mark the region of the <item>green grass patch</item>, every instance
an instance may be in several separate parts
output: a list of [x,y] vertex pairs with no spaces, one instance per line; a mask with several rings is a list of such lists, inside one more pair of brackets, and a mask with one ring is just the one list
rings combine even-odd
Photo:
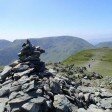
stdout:
[[89,51],[85,50],[83,51],[82,51],[76,54],[71,56],[62,62],[66,65],[75,64],[79,64],[77,65],[82,64],[90,60],[94,55],[94,53],[90,51],[93,51],[91,50],[87,50]]
[[[63,60],[63,64],[68,65],[74,64],[76,66],[87,66],[90,62],[92,66],[90,69],[90,71],[94,72],[92,71],[102,74],[104,76],[112,76],[112,49],[106,48],[99,48],[101,49],[97,49],[85,50],[80,52],[76,54],[71,56],[64,61]],[[93,58],[95,61],[92,61]]]

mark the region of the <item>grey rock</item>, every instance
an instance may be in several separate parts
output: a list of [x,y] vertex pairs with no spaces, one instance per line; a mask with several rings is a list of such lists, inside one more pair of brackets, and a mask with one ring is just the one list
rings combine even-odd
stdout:
[[108,109],[106,109],[105,112],[112,112],[112,110]]
[[83,92],[84,93],[96,93],[94,92],[99,91],[99,88],[95,87],[88,87],[84,86],[80,86],[76,89]]
[[50,91],[50,87],[49,84],[44,84],[44,90],[46,91]]
[[84,98],[86,103],[90,103],[90,99],[91,101],[90,96],[91,94],[90,93],[86,93],[85,95],[84,93]]
[[58,73],[53,69],[49,69],[48,71],[53,74],[54,74]]
[[105,109],[112,109],[112,98],[104,98],[106,99],[102,99],[100,102],[100,106]]
[[26,83],[22,85],[22,90],[25,92],[32,91],[30,90],[35,90],[37,87],[37,82],[35,81],[31,81],[30,83]]
[[34,81],[39,81],[39,77],[36,75],[32,75],[29,77],[30,81],[36,80]]
[[71,112],[77,112],[78,108],[78,107],[73,104],[71,104]]
[[18,83],[22,85],[31,81],[30,80],[28,77],[29,76],[24,75],[26,76],[22,76],[18,81]]
[[16,109],[21,109],[21,106],[25,103],[29,101],[32,97],[26,94],[22,95],[24,96],[19,96],[16,98],[9,101],[8,103],[11,109],[11,110]]
[[9,100],[11,100],[15,98],[16,98],[16,97],[18,94],[18,92],[12,92],[9,97]]
[[20,91],[18,92],[12,92],[9,97],[9,100],[15,99],[15,98],[24,96],[26,94],[24,92]]
[[14,108],[10,111],[13,112],[21,112],[21,109],[19,108]]
[[84,99],[84,95],[83,92],[80,92],[78,96],[79,98],[80,99]]
[[79,112],[86,112],[88,111],[83,108],[80,108],[76,111]]
[[112,97],[112,93],[105,91],[107,92],[103,92],[100,94],[102,98],[108,98]]
[[1,74],[0,75],[1,79],[5,80],[10,74],[10,72],[12,68],[13,67],[7,66],[5,66]]
[[52,108],[52,100],[47,100],[46,102],[48,107],[51,108]]
[[6,108],[6,103],[8,102],[8,98],[0,98],[0,112],[4,112],[5,106]]
[[29,69],[29,66],[27,65],[25,65],[21,63],[17,65],[13,68],[14,73],[15,72],[22,72]]
[[19,64],[19,61],[17,60],[10,64],[11,67],[14,67]]
[[36,93],[37,93],[38,96],[42,96],[43,94],[43,93],[42,89],[37,89]]
[[1,84],[2,87],[5,86],[3,87],[7,86],[13,82],[12,79],[10,79],[6,80],[3,84]]
[[21,90],[21,85],[16,85],[18,86],[13,86],[10,88],[10,92],[19,91]]
[[105,112],[105,110],[104,110],[101,108],[100,108],[97,106],[93,104],[91,104],[87,110],[87,112]]
[[53,104],[55,108],[55,111],[58,112],[70,112],[71,108],[71,105],[69,100],[63,95],[56,95],[54,96],[54,100]]
[[88,112],[105,112],[105,110],[96,108],[91,108],[86,111]]
[[51,92],[55,94],[59,94],[61,89],[58,81],[53,79],[52,80],[51,78],[50,83]]
[[29,112],[47,112],[48,110],[47,104],[45,100],[45,98],[41,97],[37,97],[39,98],[34,98],[29,101],[29,102],[24,104],[23,106],[22,104],[22,109]]
[[25,75],[27,75],[31,73],[34,69],[35,68],[31,68],[23,72],[16,73],[15,72],[14,77],[19,77],[17,76],[21,77]]
[[0,90],[0,97],[5,96],[8,94],[9,94],[9,89],[11,88],[3,88],[3,86]]
[[0,112],[4,112],[5,108],[5,103],[0,103]]

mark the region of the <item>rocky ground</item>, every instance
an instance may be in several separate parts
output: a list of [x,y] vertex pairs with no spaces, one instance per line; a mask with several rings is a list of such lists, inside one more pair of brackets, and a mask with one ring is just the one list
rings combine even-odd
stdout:
[[[112,94],[111,90],[112,84],[112,77],[108,77],[104,78],[100,75],[96,73],[89,73],[86,67],[74,67],[74,65],[68,66],[63,66],[65,65],[59,63],[51,64],[45,64],[39,60],[39,56],[44,51],[40,48],[32,47],[28,41],[23,47],[23,48],[19,54],[19,60],[15,61],[11,65],[5,66],[4,70],[2,71],[0,75],[1,78],[0,83],[1,81],[0,88],[0,112],[112,112]],[[32,53],[32,48],[34,48]],[[27,53],[26,51],[28,51],[28,55]]]

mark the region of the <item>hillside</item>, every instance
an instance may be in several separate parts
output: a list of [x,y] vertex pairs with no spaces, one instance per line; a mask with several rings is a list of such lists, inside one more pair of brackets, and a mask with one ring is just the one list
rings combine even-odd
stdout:
[[0,49],[2,49],[6,48],[6,47],[11,45],[11,42],[7,40],[2,40],[4,39],[0,40]]
[[96,47],[101,48],[105,47],[112,48],[112,41],[108,41],[110,42],[102,42],[96,45]]
[[[75,66],[85,66],[87,67],[89,71],[94,72],[101,73],[99,74],[106,75],[111,75],[112,77],[112,49],[106,48],[98,48],[100,49],[96,49],[86,50],[82,51],[76,54],[71,56],[64,61],[63,63],[68,65],[71,64],[75,64]],[[88,65],[90,64],[90,69]]]
[[[46,53],[41,57],[44,61],[49,62],[56,62],[61,61],[65,59],[71,55],[82,50],[87,49],[89,49],[95,47],[88,42],[82,39],[77,37],[67,36],[60,36],[58,37],[54,37],[50,38],[52,37],[40,38],[30,39],[30,40],[35,46],[39,45],[40,46],[46,50]],[[1,65],[5,65],[10,63],[16,59],[17,59],[17,54],[21,48],[21,45],[26,41],[24,40],[15,40],[15,41],[10,44],[12,45],[5,45],[8,46],[0,50],[0,63]]]

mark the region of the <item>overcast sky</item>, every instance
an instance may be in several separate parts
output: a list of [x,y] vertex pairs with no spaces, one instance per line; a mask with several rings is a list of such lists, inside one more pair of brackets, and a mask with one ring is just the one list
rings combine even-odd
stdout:
[[6,39],[11,40],[23,38],[36,38],[49,36],[68,35],[80,37],[90,41],[96,41],[111,40],[112,34],[112,0],[0,0],[0,39]]

